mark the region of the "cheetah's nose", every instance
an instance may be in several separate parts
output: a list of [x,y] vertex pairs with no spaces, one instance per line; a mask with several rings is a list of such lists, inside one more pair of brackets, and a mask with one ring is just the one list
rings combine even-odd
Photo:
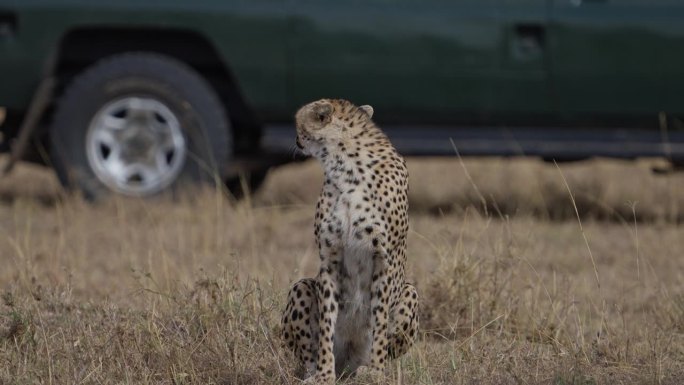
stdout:
[[300,141],[299,137],[297,137],[296,140],[296,145],[299,149],[303,149],[304,148]]

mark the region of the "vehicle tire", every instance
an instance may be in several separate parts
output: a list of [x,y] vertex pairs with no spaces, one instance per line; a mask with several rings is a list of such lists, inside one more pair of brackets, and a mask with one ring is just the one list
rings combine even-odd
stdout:
[[140,52],[119,54],[99,61],[74,78],[58,101],[49,133],[51,159],[57,175],[62,184],[68,188],[82,191],[87,199],[96,199],[111,192],[131,196],[149,196],[200,181],[221,181],[221,170],[232,157],[232,136],[224,108],[212,87],[189,66],[173,58],[157,54]]

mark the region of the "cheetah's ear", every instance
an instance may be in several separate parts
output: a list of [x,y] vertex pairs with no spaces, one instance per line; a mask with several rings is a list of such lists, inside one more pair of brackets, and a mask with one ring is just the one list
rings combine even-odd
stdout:
[[331,120],[331,116],[333,112],[333,106],[327,102],[323,104],[318,104],[314,106],[313,111],[315,115],[316,120],[321,123],[328,124]]
[[372,118],[374,111],[373,107],[369,105],[365,105],[358,107],[367,114],[369,119]]

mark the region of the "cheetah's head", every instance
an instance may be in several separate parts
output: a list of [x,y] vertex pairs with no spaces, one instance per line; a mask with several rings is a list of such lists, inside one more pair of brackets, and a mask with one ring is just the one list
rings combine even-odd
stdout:
[[357,107],[348,101],[340,99],[321,99],[301,107],[295,117],[297,133],[296,145],[304,154],[319,157],[324,153],[327,146],[353,137],[363,130],[364,123],[371,119],[374,111],[372,107],[368,105]]

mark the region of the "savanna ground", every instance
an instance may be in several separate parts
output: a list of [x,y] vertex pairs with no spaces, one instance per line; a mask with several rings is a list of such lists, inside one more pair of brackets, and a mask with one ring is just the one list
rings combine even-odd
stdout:
[[[600,160],[554,165],[531,159],[465,159],[462,163],[455,159],[410,159],[411,187],[411,223],[408,270],[421,295],[421,337],[415,348],[387,369],[389,384],[684,384],[684,380],[684,175],[653,176],[649,169],[654,161],[627,162]],[[278,324],[287,289],[294,280],[316,272],[317,258],[312,236],[313,208],[322,173],[314,162],[289,165],[273,171],[262,190],[237,203],[224,193],[210,188],[191,197],[148,201],[114,199],[95,205],[61,193],[51,172],[25,164],[0,184],[0,384],[297,384],[293,357],[279,347]]]

